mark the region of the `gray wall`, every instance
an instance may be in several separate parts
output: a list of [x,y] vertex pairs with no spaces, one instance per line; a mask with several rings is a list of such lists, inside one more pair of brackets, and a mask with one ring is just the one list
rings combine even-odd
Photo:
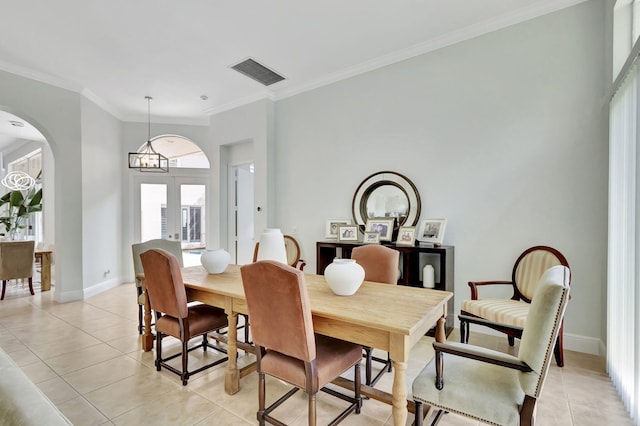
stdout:
[[607,142],[604,50],[604,8],[601,2],[592,1],[281,101],[276,103],[276,198],[277,224],[290,234],[296,228],[310,272],[315,270],[315,242],[323,237],[326,218],[350,218],[353,192],[364,178],[375,171],[394,170],[414,181],[422,197],[422,217],[448,217],[445,244],[455,245],[455,311],[469,294],[467,280],[508,279],[515,259],[527,247],[538,244],[552,245],[565,254],[573,270],[572,297],[566,316],[565,332],[574,336],[573,347],[596,352],[602,343],[601,325],[605,317],[600,299],[606,276],[607,206]]

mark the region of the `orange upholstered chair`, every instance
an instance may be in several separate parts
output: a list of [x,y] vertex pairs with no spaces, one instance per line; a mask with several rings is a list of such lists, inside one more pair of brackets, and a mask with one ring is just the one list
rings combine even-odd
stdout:
[[[354,248],[351,253],[351,258],[361,265],[365,271],[365,281],[370,281],[397,285],[399,274],[399,251],[381,245],[373,244]],[[374,386],[386,371],[390,372],[392,368],[392,362],[387,354],[387,360],[372,356],[372,348],[368,347],[363,347],[366,360],[365,371],[365,384]],[[383,367],[373,379],[372,376],[372,361],[385,363]]]
[[34,296],[33,283],[34,247],[35,247],[35,241],[8,241],[4,242],[0,242],[0,280],[2,280],[2,288],[0,300],[4,300],[7,281],[13,279],[21,279],[28,278],[28,282],[30,293]]
[[[227,360],[226,356],[193,371],[188,372],[188,352],[199,347],[198,345],[188,350],[188,342],[192,337],[203,336],[201,348],[206,351],[208,347],[225,353],[227,352],[221,348],[208,343],[207,334],[228,326],[226,313],[222,309],[204,304],[188,305],[179,263],[175,256],[163,249],[151,249],[140,255],[144,271],[146,286],[150,304],[156,315],[156,367],[158,372],[163,367],[181,376],[183,385],[186,385],[190,376],[205,369],[219,364]],[[182,369],[178,370],[166,362],[180,355],[181,353],[162,359],[162,340],[164,336],[172,336],[180,340],[182,344]]]
[[[256,351],[259,386],[258,394],[259,404],[257,415],[260,424],[270,423],[281,424],[277,419],[271,417],[270,413],[298,390],[303,389],[308,396],[308,425],[316,425],[316,394],[320,389],[350,402],[349,406],[336,418],[334,425],[353,411],[359,413],[361,408],[360,385],[360,363],[362,355],[362,346],[325,336],[314,334],[311,310],[303,273],[293,267],[274,261],[262,261],[240,267]],[[323,387],[351,367],[355,367],[355,397],[351,398]],[[287,382],[295,387],[269,407],[265,407],[265,398],[266,386],[265,374]]]
[[[471,299],[463,301],[459,318],[460,322],[461,342],[467,343],[469,336],[469,323],[482,325],[507,334],[509,345],[514,346],[514,338],[520,339],[534,294],[540,278],[546,270],[556,265],[569,266],[565,257],[556,249],[545,246],[535,246],[525,250],[517,259],[513,268],[511,281],[493,281],[469,282],[471,293]],[[478,292],[480,288],[488,285],[502,285],[511,286],[513,291],[511,298],[480,298]],[[563,328],[561,324],[554,351],[557,365],[561,367],[564,365],[563,352]]]

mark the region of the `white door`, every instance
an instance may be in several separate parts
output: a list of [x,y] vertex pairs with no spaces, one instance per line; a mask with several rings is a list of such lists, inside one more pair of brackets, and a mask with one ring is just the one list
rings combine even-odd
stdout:
[[232,211],[230,215],[230,221],[231,241],[235,243],[235,249],[232,255],[236,264],[246,264],[252,262],[255,242],[254,237],[254,181],[253,164],[237,165],[232,168],[232,187],[230,192],[232,195]]
[[199,252],[206,247],[206,203],[207,187],[205,178],[191,177],[173,177],[157,176],[138,176],[134,178],[134,234],[139,242],[158,238],[181,241],[185,266],[199,265]]

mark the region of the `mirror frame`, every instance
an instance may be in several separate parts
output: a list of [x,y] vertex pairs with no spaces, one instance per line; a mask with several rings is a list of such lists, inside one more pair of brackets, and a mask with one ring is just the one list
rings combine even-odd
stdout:
[[407,216],[403,222],[395,224],[394,230],[401,226],[415,226],[418,222],[421,210],[421,200],[417,189],[413,182],[404,176],[398,173],[390,171],[381,171],[373,174],[364,179],[357,188],[354,194],[352,202],[352,212],[354,223],[358,225],[364,231],[367,219],[367,213],[366,208],[368,200],[373,191],[382,186],[389,185],[399,188],[406,196],[409,203]]

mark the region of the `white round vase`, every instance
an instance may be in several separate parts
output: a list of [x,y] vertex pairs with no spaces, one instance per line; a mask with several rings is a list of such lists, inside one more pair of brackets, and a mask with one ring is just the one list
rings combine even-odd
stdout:
[[224,272],[229,264],[231,258],[229,253],[225,250],[221,248],[216,249],[208,250],[204,251],[200,258],[201,263],[207,272],[211,274],[219,274]]
[[331,289],[336,295],[345,296],[353,295],[358,289],[364,280],[365,272],[363,268],[352,259],[342,259],[336,258],[333,262],[326,267],[324,273],[325,279]]

